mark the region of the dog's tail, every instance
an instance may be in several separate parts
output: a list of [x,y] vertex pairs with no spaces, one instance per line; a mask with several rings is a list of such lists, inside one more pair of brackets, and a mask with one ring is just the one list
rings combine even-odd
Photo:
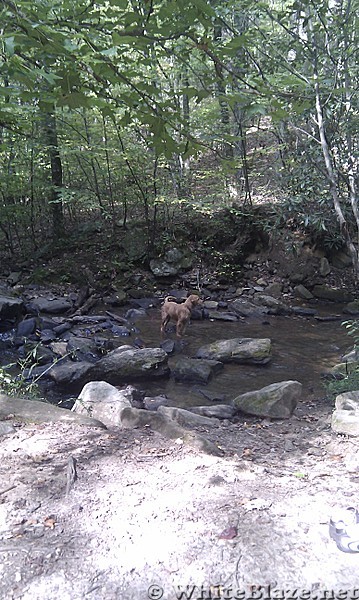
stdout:
[[167,296],[166,298],[165,296],[164,303],[169,302],[177,302],[177,298],[173,296]]

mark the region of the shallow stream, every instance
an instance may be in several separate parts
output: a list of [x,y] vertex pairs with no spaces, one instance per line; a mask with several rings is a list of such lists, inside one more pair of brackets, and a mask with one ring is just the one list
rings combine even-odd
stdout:
[[[168,399],[168,404],[173,406],[188,407],[197,405],[212,404],[214,400],[227,403],[242,393],[258,389],[270,384],[286,380],[296,380],[303,384],[303,401],[308,402],[322,399],[326,396],[322,375],[330,370],[353,345],[341,323],[347,319],[338,305],[315,306],[320,318],[333,317],[333,320],[319,320],[313,317],[304,317],[296,315],[284,316],[266,316],[259,318],[248,318],[235,322],[212,320],[194,320],[188,327],[181,347],[169,359],[169,366],[173,365],[180,355],[194,357],[201,346],[215,341],[239,337],[248,338],[270,338],[272,343],[272,354],[270,364],[263,366],[226,364],[222,372],[214,376],[208,384],[180,383],[171,378],[135,383],[136,387],[144,390],[148,396],[165,395]],[[136,336],[140,337],[146,347],[157,347],[161,344],[160,329],[160,308],[148,309],[148,317],[137,320],[135,324],[140,333],[133,334],[133,338],[115,338],[115,345],[131,344]],[[72,406],[66,400],[74,396],[52,389],[43,392],[51,402],[60,403],[65,407]],[[0,365],[12,362],[17,359],[5,353],[0,357]],[[168,338],[175,340],[175,333],[169,333]],[[1,337],[5,338],[11,333],[2,333]],[[123,312],[118,308],[117,313],[121,317]]]
[[[338,320],[318,320],[313,317],[289,316],[266,316],[260,319],[247,319],[236,322],[210,321],[193,321],[188,328],[184,339],[185,344],[181,354],[185,356],[194,356],[200,346],[218,340],[238,337],[261,338],[270,338],[272,342],[272,357],[270,363],[264,366],[226,364],[222,372],[214,377],[207,385],[178,383],[171,379],[146,383],[145,388],[149,395],[164,394],[169,398],[169,404],[183,407],[210,403],[199,390],[227,401],[242,393],[261,388],[269,384],[285,380],[296,380],[303,384],[303,401],[310,401],[322,398],[326,395],[322,375],[340,360],[341,356],[351,348],[351,341],[341,323],[345,320],[340,308],[331,306],[317,307],[319,316],[338,315]],[[136,324],[140,330],[140,334],[146,346],[153,347],[160,345],[159,326],[159,310],[149,310],[149,318],[140,320]],[[180,354],[178,352],[170,358],[169,363],[173,363]],[[167,336],[174,339],[174,333]]]

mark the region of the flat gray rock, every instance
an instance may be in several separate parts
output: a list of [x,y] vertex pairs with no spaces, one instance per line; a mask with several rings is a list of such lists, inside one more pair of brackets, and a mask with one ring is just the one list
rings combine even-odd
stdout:
[[43,423],[58,422],[73,423],[77,425],[84,425],[94,427],[106,428],[102,422],[84,415],[79,415],[74,413],[69,410],[60,408],[45,402],[13,397],[8,396],[4,394],[0,394],[0,421],[12,417],[18,421],[22,421],[28,423]]
[[225,363],[232,362],[244,364],[265,364],[270,361],[271,344],[271,340],[267,338],[262,339],[244,338],[234,338],[226,340],[220,340],[201,347],[197,352],[196,357],[204,359],[214,359]]
[[102,380],[115,385],[122,383],[126,383],[143,379],[151,379],[166,376],[168,376],[170,371],[167,363],[168,359],[167,353],[162,348],[148,348],[138,349],[128,346],[123,346],[110,352],[103,358],[93,365],[87,374],[88,380]]

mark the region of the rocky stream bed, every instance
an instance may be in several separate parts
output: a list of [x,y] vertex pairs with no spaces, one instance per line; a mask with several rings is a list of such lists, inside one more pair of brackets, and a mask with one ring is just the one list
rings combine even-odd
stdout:
[[[127,418],[103,425],[91,417],[63,410],[69,417],[30,418],[38,402],[26,401],[27,417],[16,410],[16,401],[0,396],[2,434],[0,449],[0,593],[2,598],[46,599],[97,599],[254,598],[329,598],[340,592],[339,598],[358,598],[358,553],[341,552],[329,534],[329,520],[341,509],[358,505],[359,462],[357,438],[336,433],[330,428],[334,402],[303,377],[301,392],[284,415],[250,414],[237,409],[231,415],[179,423],[166,416],[166,428],[155,426],[157,416],[132,421],[133,415],[159,415],[147,403],[152,394],[132,396],[131,406],[123,407]],[[80,293],[64,297],[38,289],[28,290],[14,301],[6,318],[2,309],[2,365],[33,342],[40,351],[28,374],[29,380],[45,373],[45,391],[70,390],[75,398],[86,383],[103,380],[122,389],[127,383],[146,390],[166,380],[176,360],[212,360],[213,356],[193,356],[192,349],[201,347],[195,333],[206,321],[224,328],[252,326],[266,331],[260,338],[270,339],[268,328],[276,328],[275,319],[289,318],[287,325],[302,317],[323,323],[343,319],[342,310],[333,309],[330,316],[318,313],[316,303],[284,301],[257,287],[251,294],[206,295],[207,304],[195,315],[185,343],[176,343],[170,331],[168,339],[156,345],[138,320],[144,317],[158,328],[160,297],[134,299],[129,306],[106,305],[101,313]],[[191,380],[186,388],[187,406],[231,406],[228,389],[216,372],[208,371],[208,380]],[[125,353],[137,375],[115,367],[108,368],[108,357]],[[156,359],[141,374],[141,365],[131,360],[147,352]],[[199,386],[210,396],[211,385],[218,378],[222,383],[205,402],[193,393]],[[252,375],[240,392],[264,387]],[[330,348],[330,356],[339,361],[344,344]],[[260,365],[251,366],[247,353],[243,369],[262,369]],[[176,386],[183,389],[187,382],[178,380]],[[193,362],[185,370],[193,376]],[[4,325],[14,319],[15,329]],[[26,319],[19,319],[26,305]],[[224,370],[233,368],[224,360]],[[170,399],[168,409],[178,404]]]

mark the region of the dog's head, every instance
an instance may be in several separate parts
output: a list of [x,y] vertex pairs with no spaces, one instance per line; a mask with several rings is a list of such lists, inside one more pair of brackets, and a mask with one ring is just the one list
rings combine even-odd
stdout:
[[201,305],[203,302],[201,298],[198,295],[192,294],[187,298],[187,302],[188,302],[193,306]]

